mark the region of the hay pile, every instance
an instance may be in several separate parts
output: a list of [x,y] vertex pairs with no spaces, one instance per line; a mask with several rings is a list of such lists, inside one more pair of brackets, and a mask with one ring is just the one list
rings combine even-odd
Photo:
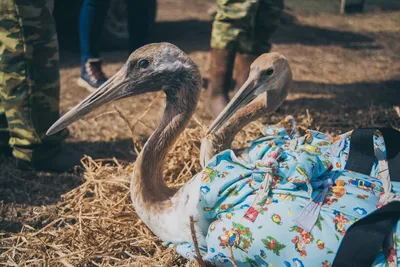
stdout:
[[28,226],[24,226],[20,234],[15,234],[2,240],[0,245],[4,251],[0,257],[0,261],[10,266],[26,265],[31,266],[98,266],[167,265],[181,265],[183,261],[170,249],[163,248],[157,239],[137,217],[130,202],[129,189],[129,179],[132,169],[132,165],[124,166],[115,161],[114,166],[96,161],[90,158],[84,158],[83,163],[85,169],[84,178],[84,183],[63,196],[63,201],[57,205],[57,214],[50,223],[40,229],[34,229]]

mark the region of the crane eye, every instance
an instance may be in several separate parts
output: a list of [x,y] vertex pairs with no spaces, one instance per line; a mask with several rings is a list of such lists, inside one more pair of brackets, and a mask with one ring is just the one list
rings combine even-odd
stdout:
[[149,61],[145,59],[143,59],[138,62],[138,66],[141,68],[147,68],[149,64]]
[[262,74],[262,75],[271,76],[274,72],[275,71],[271,68],[267,70],[265,70]]

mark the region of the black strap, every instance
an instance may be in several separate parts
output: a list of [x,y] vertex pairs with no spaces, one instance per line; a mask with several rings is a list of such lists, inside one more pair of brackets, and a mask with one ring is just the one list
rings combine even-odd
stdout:
[[373,135],[376,129],[363,128],[365,129],[357,129],[353,130],[350,140],[350,149],[347,163],[345,168],[349,170],[367,175],[370,175],[373,164],[375,159],[373,141]]
[[392,128],[378,128],[378,129],[383,135],[385,143],[386,149],[387,159],[389,167],[389,172],[391,179],[391,181],[395,181],[400,182],[400,132]]
[[[354,223],[347,231],[342,241],[333,263],[332,267],[371,267],[381,249],[386,249],[391,246],[393,229],[400,218],[400,201],[395,201],[386,205]],[[373,135],[377,129],[382,133],[385,143],[391,181],[400,181],[400,132],[390,128],[370,128],[366,129],[355,129],[352,134],[348,161],[346,165],[346,169],[362,173],[369,175],[375,159],[373,144]]]
[[387,237],[392,232],[393,228],[400,218],[400,201],[393,201],[351,225],[347,231],[342,241],[333,263],[331,267],[371,267],[377,255],[380,251]]
[[379,130],[383,136],[386,148],[387,159],[389,167],[389,173],[391,176],[391,181],[400,181],[400,132],[392,128],[362,128],[353,130],[350,140],[351,142],[348,160],[345,168],[349,170],[369,175],[375,159],[373,143],[373,136],[376,130]]

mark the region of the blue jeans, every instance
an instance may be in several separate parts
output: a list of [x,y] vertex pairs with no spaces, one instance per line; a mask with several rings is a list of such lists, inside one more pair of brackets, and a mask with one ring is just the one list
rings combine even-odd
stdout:
[[[111,0],[84,0],[81,10],[79,26],[80,38],[80,45],[82,64],[91,58],[100,58],[101,36],[106,15],[110,5]],[[129,40],[130,48],[132,51],[141,46],[147,43],[147,37],[149,30],[148,15],[151,7],[148,3],[152,1],[142,0],[127,0],[128,15],[128,22]]]

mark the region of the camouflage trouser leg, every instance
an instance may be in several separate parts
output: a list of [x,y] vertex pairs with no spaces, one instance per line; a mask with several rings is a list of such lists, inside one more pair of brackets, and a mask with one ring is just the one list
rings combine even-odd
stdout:
[[[59,65],[58,44],[54,19],[52,15],[54,0],[37,0],[33,1],[19,0],[0,0],[0,114],[0,124],[2,116],[7,118],[9,135],[10,135],[9,144],[13,149],[13,155],[17,158],[28,161],[48,156],[56,150],[61,140],[66,137],[66,131],[52,138],[45,137],[46,130],[59,118],[59,96],[60,92],[59,77]],[[0,125],[0,132],[5,132],[4,125]]]
[[269,40],[271,35],[279,24],[281,13],[283,9],[283,0],[217,0],[217,12],[213,24],[211,43],[211,48],[234,50],[238,52],[258,55],[269,51],[271,47]]

